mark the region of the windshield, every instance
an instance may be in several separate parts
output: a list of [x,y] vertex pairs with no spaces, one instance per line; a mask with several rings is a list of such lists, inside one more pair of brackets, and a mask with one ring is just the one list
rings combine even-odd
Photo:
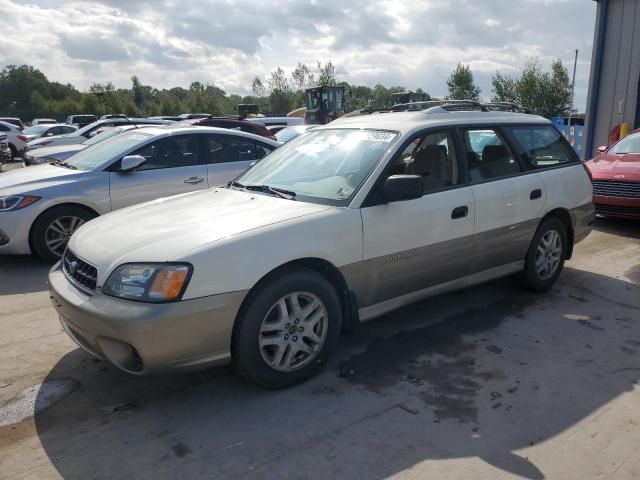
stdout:
[[610,149],[607,153],[614,154],[640,153],[640,133],[636,133],[627,136],[621,140]]
[[77,130],[68,135],[69,136],[84,136],[84,134],[90,131],[91,131],[98,126],[102,124],[101,121],[96,121]]
[[34,135],[41,134],[49,128],[51,128],[47,125],[35,125],[37,126],[32,126],[28,128],[27,128],[22,132],[26,135]]
[[84,145],[90,146],[108,139],[122,132],[124,130],[120,128],[112,128],[100,133],[93,137],[81,143]]
[[369,175],[380,159],[398,137],[396,132],[373,130],[330,129],[326,130],[314,130],[284,145],[266,157],[237,179],[238,183],[245,186],[265,185],[295,193],[296,200],[342,206],[346,205],[354,193]]
[[126,132],[120,135],[117,135],[104,141],[80,151],[72,157],[66,162],[69,166],[74,167],[79,170],[92,170],[111,158],[121,155],[124,155],[134,147],[151,137],[151,134],[139,132]]

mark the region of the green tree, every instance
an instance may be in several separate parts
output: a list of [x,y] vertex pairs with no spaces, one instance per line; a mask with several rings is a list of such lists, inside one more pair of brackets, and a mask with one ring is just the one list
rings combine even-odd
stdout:
[[474,82],[473,74],[469,66],[459,63],[451,73],[447,80],[448,94],[447,99],[458,100],[478,100],[480,95],[481,90]]
[[324,66],[320,61],[317,61],[317,66],[319,71],[319,75],[318,79],[317,84],[323,86],[334,86],[338,84],[337,77],[337,69],[333,64],[330,59]]
[[544,71],[537,59],[531,59],[526,62],[519,79],[496,72],[492,79],[493,93],[492,101],[501,102],[513,102],[531,109],[541,115],[547,117],[568,115],[572,109],[571,86],[567,70],[559,59],[552,63],[550,72]]

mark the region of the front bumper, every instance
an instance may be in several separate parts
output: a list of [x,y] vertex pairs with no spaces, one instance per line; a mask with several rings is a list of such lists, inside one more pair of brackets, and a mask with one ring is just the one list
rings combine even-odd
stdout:
[[247,292],[234,292],[172,303],[154,304],[130,301],[107,296],[98,291],[92,297],[83,293],[68,282],[58,263],[49,273],[50,297],[65,330],[76,343],[90,353],[106,360],[123,370],[135,374],[145,374],[171,370],[197,368],[229,362],[231,337],[234,321]]
[[5,212],[0,212],[0,230],[9,241],[4,242],[0,242],[0,255],[5,254],[32,254],[29,239],[30,230],[33,223],[37,217],[47,205],[41,200],[26,208],[15,211]]
[[612,197],[594,195],[593,200],[597,214],[614,217],[640,219],[640,199],[636,198]]

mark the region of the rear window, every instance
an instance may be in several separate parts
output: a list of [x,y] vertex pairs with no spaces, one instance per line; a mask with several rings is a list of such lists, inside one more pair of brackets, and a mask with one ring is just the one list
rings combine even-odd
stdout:
[[579,158],[572,148],[558,130],[552,126],[519,126],[509,128],[522,150],[523,155],[529,166],[535,169],[539,169],[551,167],[561,164],[579,162]]

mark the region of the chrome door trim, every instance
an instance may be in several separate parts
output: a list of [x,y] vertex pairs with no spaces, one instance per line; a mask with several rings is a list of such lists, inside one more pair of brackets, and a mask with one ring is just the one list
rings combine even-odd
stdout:
[[366,307],[359,309],[360,322],[365,322],[383,315],[391,311],[418,301],[427,298],[498,278],[524,270],[525,263],[524,259],[514,262],[469,275],[447,282],[397,297]]

